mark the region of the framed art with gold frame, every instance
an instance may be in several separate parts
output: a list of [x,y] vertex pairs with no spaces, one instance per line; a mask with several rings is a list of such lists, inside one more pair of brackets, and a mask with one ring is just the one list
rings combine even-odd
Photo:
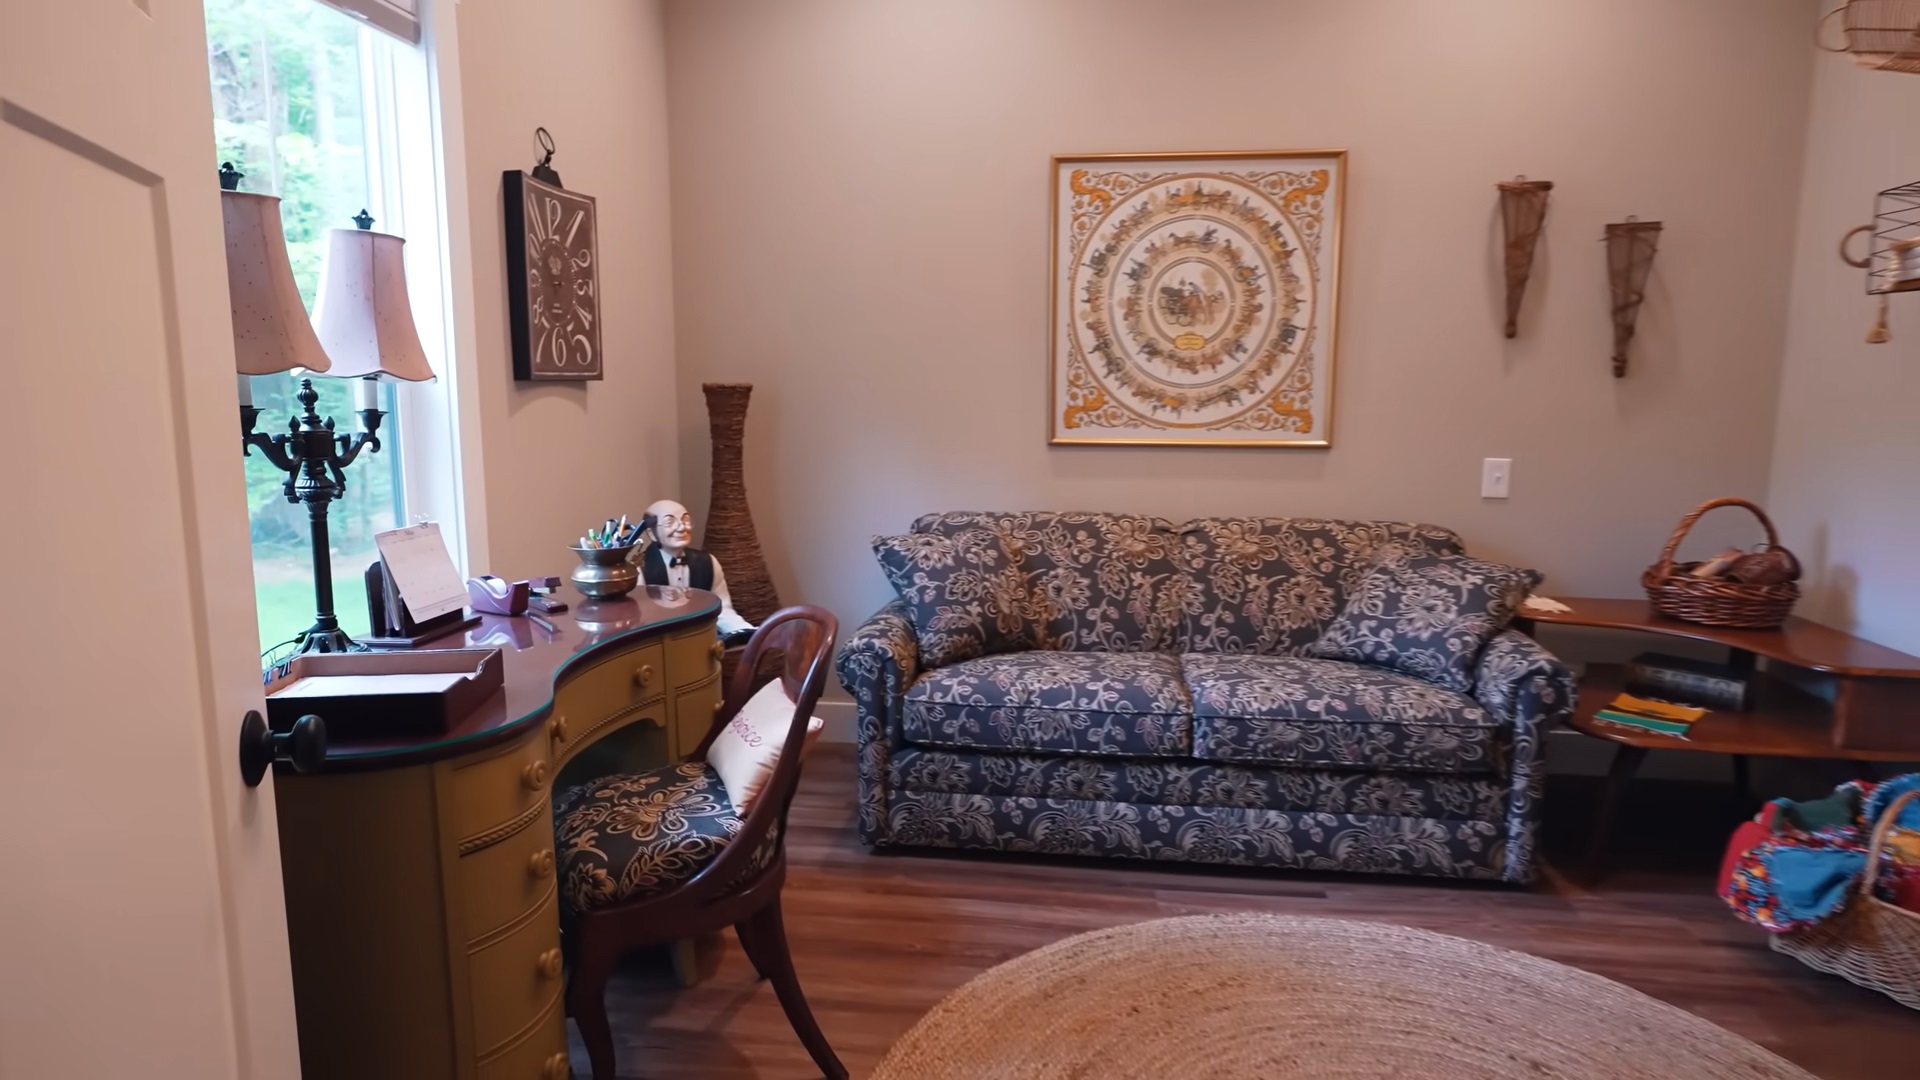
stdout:
[[1331,443],[1346,150],[1060,155],[1051,161],[1052,202],[1050,440],[1053,444],[1161,444],[1218,446],[1329,447]]

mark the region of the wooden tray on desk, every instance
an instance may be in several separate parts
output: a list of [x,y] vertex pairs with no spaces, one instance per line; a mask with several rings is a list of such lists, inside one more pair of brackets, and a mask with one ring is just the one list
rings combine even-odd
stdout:
[[[269,725],[276,731],[289,730],[298,717],[311,713],[322,717],[330,738],[345,740],[374,736],[433,734],[443,732],[502,690],[504,665],[499,648],[389,652],[311,654],[295,657],[265,686]],[[462,676],[437,692],[369,692],[338,696],[277,696],[303,679],[350,676],[443,675]]]

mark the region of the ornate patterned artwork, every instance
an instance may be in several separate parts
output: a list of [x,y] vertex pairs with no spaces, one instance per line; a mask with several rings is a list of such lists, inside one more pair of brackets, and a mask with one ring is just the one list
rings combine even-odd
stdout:
[[1089,443],[1329,447],[1345,151],[1054,157],[1051,440],[1055,444]]
[[597,380],[603,378],[598,277],[596,204],[593,198],[517,171],[503,173],[510,320],[515,376],[517,380]]

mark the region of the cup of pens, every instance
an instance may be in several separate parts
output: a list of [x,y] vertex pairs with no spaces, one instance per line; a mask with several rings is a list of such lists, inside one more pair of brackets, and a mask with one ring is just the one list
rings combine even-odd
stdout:
[[625,596],[640,583],[640,572],[630,561],[644,527],[630,524],[624,516],[618,519],[608,519],[602,526],[588,530],[571,549],[581,561],[569,578],[582,594],[595,600],[607,600]]

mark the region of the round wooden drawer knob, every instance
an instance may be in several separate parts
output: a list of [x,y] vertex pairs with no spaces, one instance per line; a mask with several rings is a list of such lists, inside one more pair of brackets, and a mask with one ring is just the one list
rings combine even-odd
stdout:
[[536,879],[544,879],[552,877],[555,872],[556,863],[555,854],[552,850],[541,850],[533,855],[530,860],[529,868],[531,876]]
[[546,977],[551,978],[559,976],[563,969],[562,952],[557,948],[551,948],[540,955],[537,962],[537,969],[540,974]]
[[712,658],[715,663],[722,663],[726,650],[725,644],[719,641],[715,641],[712,645],[710,650]]
[[566,717],[562,715],[556,715],[549,724],[550,736],[555,742],[564,742],[567,738],[568,725]]
[[522,776],[524,785],[530,790],[537,791],[543,787],[548,777],[548,763],[542,760],[530,763],[524,768]]
[[561,1052],[555,1054],[546,1061],[543,1067],[542,1080],[570,1080],[571,1073],[566,1053]]
[[644,688],[650,685],[654,678],[654,670],[651,664],[642,664],[636,668],[633,674],[633,680],[636,687]]

